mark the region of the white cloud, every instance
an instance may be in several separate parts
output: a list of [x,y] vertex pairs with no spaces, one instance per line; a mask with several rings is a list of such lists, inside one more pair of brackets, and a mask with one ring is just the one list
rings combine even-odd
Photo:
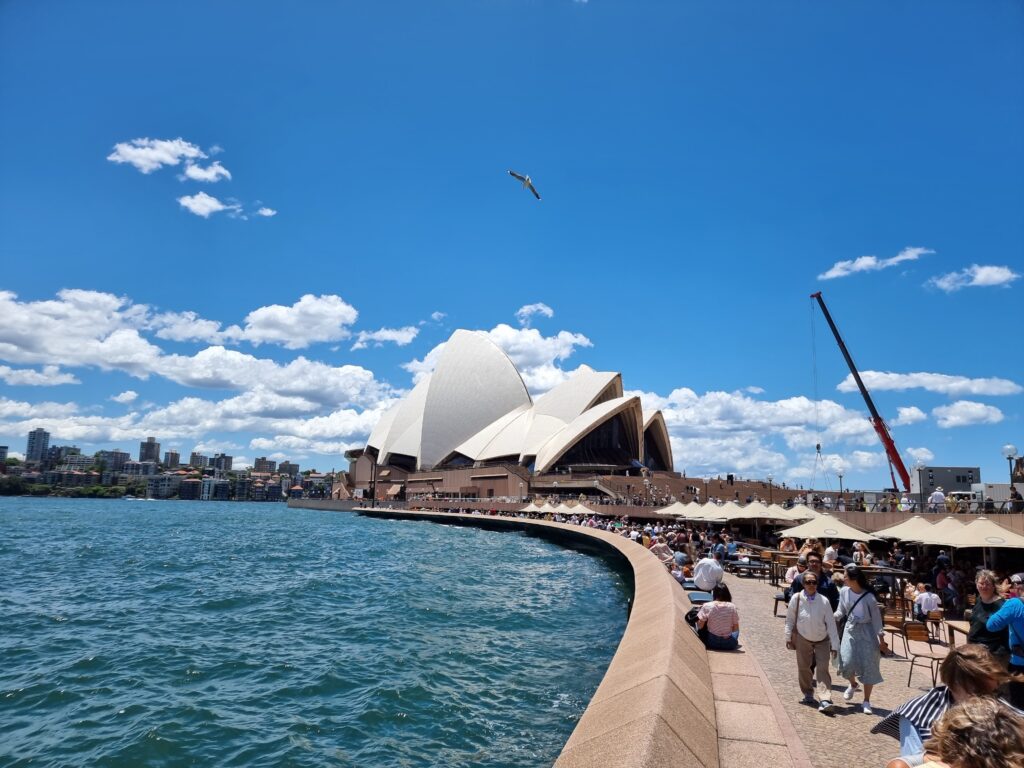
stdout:
[[921,409],[915,406],[908,407],[898,407],[897,411],[898,413],[897,418],[891,422],[891,426],[904,426],[920,422],[926,420],[927,416]]
[[196,215],[207,219],[211,214],[223,211],[228,211],[237,214],[241,214],[241,205],[230,202],[226,203],[201,191],[191,196],[183,196],[176,199],[180,205]]
[[936,407],[931,411],[936,420],[937,425],[941,428],[951,428],[968,426],[980,424],[993,424],[1001,422],[1004,417],[1003,413],[996,407],[976,402],[960,400],[949,405]]
[[932,461],[935,457],[932,451],[925,447],[908,447],[904,452],[916,461],[919,461],[927,463]]
[[356,342],[351,346],[351,351],[365,349],[372,343],[376,346],[380,346],[386,342],[392,342],[399,346],[405,346],[412,342],[420,332],[416,326],[407,326],[395,329],[383,328],[373,332],[362,331],[358,333]]
[[752,394],[761,394],[765,391],[762,387],[756,386],[749,386],[743,389],[744,391]]
[[171,166],[177,165],[184,159],[199,159],[207,157],[198,147],[180,138],[170,140],[154,140],[147,138],[140,138],[116,144],[113,152],[105,159],[118,164],[130,164],[143,173],[148,174],[166,165]]
[[[1024,392],[1024,388],[1012,381],[1000,378],[974,378],[927,372],[899,373],[872,371],[862,371],[861,376],[868,389],[872,391],[901,391],[916,388],[951,396],[973,395],[977,396],[1012,395]],[[854,392],[858,389],[852,375],[848,375],[836,388],[842,392]]]
[[927,281],[926,285],[934,287],[948,293],[954,292],[967,287],[980,287],[1007,286],[1012,282],[1018,279],[1022,276],[1006,266],[983,266],[975,264],[960,271],[933,277]]
[[244,338],[255,345],[263,343],[279,343],[290,350],[308,347],[311,343],[335,341],[348,338],[351,334],[347,327],[358,319],[358,311],[335,294],[316,296],[306,294],[290,307],[275,305],[266,306],[249,313],[245,320]]
[[431,320],[435,322],[439,322],[447,316],[446,313],[439,311],[435,311],[430,316]]
[[79,384],[80,380],[70,373],[60,371],[58,365],[46,365],[39,371],[31,369],[15,369],[0,364],[0,379],[11,386],[53,386],[69,384]]
[[277,215],[278,211],[274,209],[265,206],[259,208],[256,212],[257,215],[263,217],[272,217]]
[[155,335],[159,338],[175,341],[199,341],[216,344],[235,341],[243,337],[243,331],[235,324],[222,331],[221,323],[202,318],[192,311],[179,312],[168,312],[153,316],[148,328],[155,329]]
[[895,256],[887,259],[881,259],[872,255],[858,257],[858,259],[838,261],[827,271],[818,275],[818,280],[828,280],[843,277],[860,272],[876,271],[892,267],[904,262],[917,260],[923,255],[935,253],[934,251],[926,248],[916,247],[907,247]]
[[137,399],[138,393],[132,390],[127,390],[117,395],[109,397],[109,399],[115,402],[123,404],[131,403]]
[[516,312],[515,315],[521,326],[528,327],[533,316],[538,314],[551,319],[554,315],[553,309],[544,303],[535,303],[520,307]]
[[218,161],[216,161],[205,167],[191,162],[187,162],[182,178],[211,183],[216,183],[222,178],[230,180],[232,177],[230,172]]

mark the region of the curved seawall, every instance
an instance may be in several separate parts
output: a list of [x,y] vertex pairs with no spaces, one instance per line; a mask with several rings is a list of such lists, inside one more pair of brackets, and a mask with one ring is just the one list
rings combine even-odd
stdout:
[[[624,634],[603,679],[556,762],[556,768],[659,766],[701,766],[719,768],[719,731],[709,658],[701,642],[680,618],[691,607],[685,593],[656,558],[637,544],[605,531],[546,521],[507,517],[360,508],[359,514],[398,519],[415,519],[509,530],[526,530],[539,535],[616,553],[631,570],[634,584],[633,606]],[[290,502],[290,506],[329,510],[339,508],[335,501],[302,500]],[[742,654],[717,654],[742,660]]]

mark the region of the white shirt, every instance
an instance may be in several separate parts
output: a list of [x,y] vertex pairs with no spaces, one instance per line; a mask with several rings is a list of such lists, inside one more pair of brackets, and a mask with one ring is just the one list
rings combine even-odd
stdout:
[[943,492],[936,490],[929,497],[929,503],[934,504],[943,504],[945,500],[945,496]]
[[790,642],[793,638],[794,631],[798,633],[806,640],[816,643],[829,637],[833,649],[839,649],[839,638],[835,618],[829,600],[818,593],[811,598],[803,591],[797,593],[791,598],[787,612],[785,631],[786,642]]
[[711,591],[718,584],[724,580],[724,570],[721,564],[715,558],[702,558],[695,566],[693,574],[693,579],[696,586],[701,590],[706,591]]
[[830,545],[825,551],[824,560],[829,561],[833,561],[837,559],[837,551],[833,545]]
[[921,592],[915,600],[915,605],[924,613],[928,613],[941,607],[941,600],[939,596],[932,592]]

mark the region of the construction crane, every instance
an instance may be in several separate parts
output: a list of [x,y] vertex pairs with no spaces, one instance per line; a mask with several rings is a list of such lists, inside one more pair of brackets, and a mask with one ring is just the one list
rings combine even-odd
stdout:
[[888,427],[875,406],[869,393],[839,332],[827,308],[820,292],[811,294],[811,298],[816,299],[836,340],[870,413],[872,424],[886,451],[894,490],[898,487],[895,474],[898,473],[902,482],[904,492],[910,493],[910,476],[898,452]]

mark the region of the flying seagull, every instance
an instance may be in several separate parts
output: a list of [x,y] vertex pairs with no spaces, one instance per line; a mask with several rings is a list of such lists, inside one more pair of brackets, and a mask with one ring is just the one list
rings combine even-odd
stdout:
[[536,198],[538,200],[542,199],[534,186],[530,177],[522,175],[514,171],[510,170],[507,172],[513,177],[521,182],[524,188],[528,188]]

